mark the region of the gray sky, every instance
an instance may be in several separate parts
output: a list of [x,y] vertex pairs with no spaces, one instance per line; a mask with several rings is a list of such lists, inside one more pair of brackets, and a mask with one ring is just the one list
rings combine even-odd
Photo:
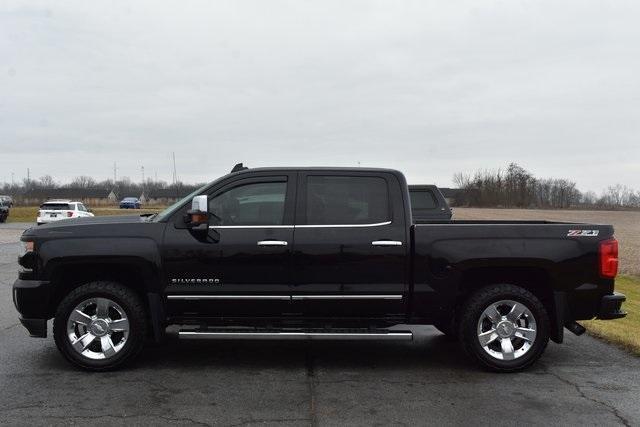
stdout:
[[62,183],[81,173],[103,179],[113,176],[113,161],[118,161],[118,175],[140,180],[142,164],[148,176],[171,180],[170,153],[175,150],[179,177],[186,181],[208,181],[230,170],[240,160],[251,166],[320,165],[393,167],[404,171],[410,182],[450,186],[453,172],[504,166],[514,160],[540,177],[565,177],[575,180],[581,190],[600,190],[613,182],[640,187],[640,3],[620,1],[476,1],[354,2],[344,1],[158,1],[60,2],[4,0],[0,5],[0,181],[24,178],[28,166],[34,178],[49,173]]

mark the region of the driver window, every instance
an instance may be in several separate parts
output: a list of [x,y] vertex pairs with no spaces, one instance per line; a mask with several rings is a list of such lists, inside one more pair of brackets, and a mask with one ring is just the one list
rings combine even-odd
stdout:
[[279,225],[283,223],[286,189],[286,182],[266,182],[241,185],[228,190],[209,200],[209,212],[218,217],[211,218],[212,223],[220,226],[237,225]]

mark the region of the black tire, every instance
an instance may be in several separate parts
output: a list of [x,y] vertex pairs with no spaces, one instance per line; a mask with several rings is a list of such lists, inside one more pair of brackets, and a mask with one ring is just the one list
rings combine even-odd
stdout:
[[[95,281],[80,286],[72,291],[62,300],[57,309],[53,324],[53,332],[56,345],[61,353],[73,364],[83,369],[94,371],[102,371],[111,370],[119,367],[135,358],[141,350],[145,341],[147,326],[147,319],[145,307],[140,298],[134,291],[116,282],[102,281]],[[99,360],[89,358],[79,353],[73,348],[67,333],[67,322],[71,313],[80,303],[92,298],[105,298],[118,304],[124,311],[129,324],[128,336],[123,346],[115,355]]]
[[[521,287],[509,284],[497,284],[484,287],[470,296],[462,306],[458,328],[458,338],[465,352],[482,366],[496,372],[513,372],[522,370],[530,366],[541,357],[549,341],[550,326],[548,313],[541,301],[529,291]],[[514,301],[526,307],[532,315],[536,325],[536,334],[530,347],[524,354],[511,360],[502,360],[493,356],[482,347],[478,335],[478,326],[484,311],[493,304],[505,300]],[[516,343],[524,342],[514,338]],[[508,350],[513,351],[513,347]]]

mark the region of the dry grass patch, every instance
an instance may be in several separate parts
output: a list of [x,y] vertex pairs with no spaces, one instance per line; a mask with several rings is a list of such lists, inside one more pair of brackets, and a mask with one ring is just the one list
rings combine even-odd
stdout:
[[625,318],[612,320],[593,320],[582,322],[590,334],[606,341],[620,346],[639,355],[640,355],[640,278],[628,276],[621,276],[616,279],[616,290],[626,295],[627,299],[622,308],[628,313]]
[[[120,209],[116,207],[105,207],[91,208],[95,216],[118,215],[137,215],[147,213],[152,213],[159,212],[164,209],[163,205],[158,207],[149,207],[141,209]],[[11,208],[7,222],[36,222],[37,213],[40,208],[36,206],[20,206]]]

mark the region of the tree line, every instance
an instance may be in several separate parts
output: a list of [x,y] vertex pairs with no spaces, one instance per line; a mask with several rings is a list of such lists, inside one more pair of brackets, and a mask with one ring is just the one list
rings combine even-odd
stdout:
[[66,189],[69,194],[77,194],[79,199],[82,194],[90,193],[103,194],[105,198],[112,190],[117,197],[133,196],[138,197],[144,194],[149,196],[160,192],[174,198],[182,197],[205,184],[189,184],[178,181],[172,184],[162,180],[147,179],[143,182],[134,182],[126,176],[115,181],[111,179],[98,181],[91,177],[86,175],[75,177],[71,182],[63,184],[59,183],[49,174],[36,179],[24,179],[17,183],[5,183],[0,186],[0,194],[7,194],[16,198],[25,197],[35,193],[46,194],[48,191]]
[[506,169],[488,170],[478,170],[472,173],[457,172],[453,178],[454,183],[458,189],[455,198],[455,206],[521,208],[553,208],[557,209],[576,208],[611,209],[628,208],[640,208],[640,192],[623,185],[618,184],[610,186],[599,195],[592,191],[582,192],[577,188],[576,183],[568,179],[544,178],[538,178],[516,163],[510,163]]

